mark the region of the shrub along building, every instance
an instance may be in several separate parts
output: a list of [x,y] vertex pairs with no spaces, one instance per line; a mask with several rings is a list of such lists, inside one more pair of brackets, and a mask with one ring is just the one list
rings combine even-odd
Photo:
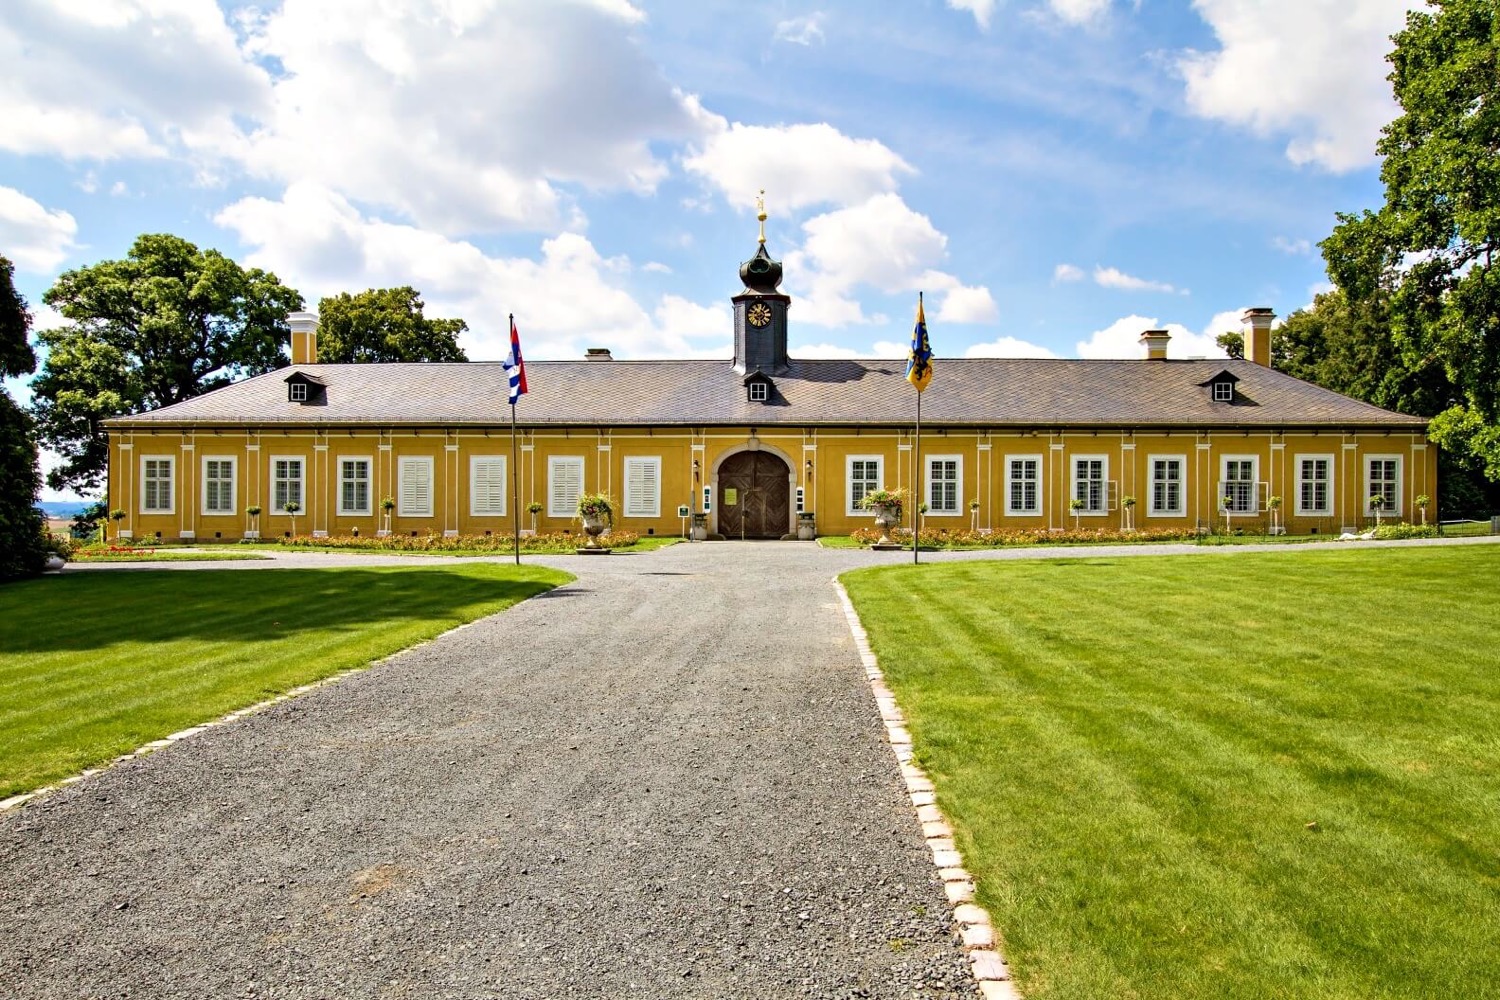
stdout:
[[[707,531],[728,537],[775,538],[795,533],[799,513],[813,515],[820,533],[846,533],[871,522],[859,499],[875,487],[905,488],[927,502],[926,527],[1058,529],[1072,527],[1194,528],[1218,524],[1270,527],[1269,498],[1283,498],[1277,519],[1293,533],[1347,531],[1380,517],[1413,519],[1416,496],[1436,496],[1436,449],[1426,441],[1426,420],[1382,410],[1271,370],[1271,309],[1247,312],[1246,360],[1168,360],[1166,331],[1145,331],[1142,360],[937,359],[924,402],[919,462],[913,432],[915,392],[904,378],[904,361],[804,360],[787,356],[790,297],[779,291],[783,268],[766,252],[763,235],[757,253],[739,268],[743,289],[733,297],[734,357],[727,361],[623,361],[595,348],[583,360],[529,362],[530,393],[518,405],[517,483],[522,525],[530,527],[529,503],[542,504],[536,527],[545,532],[571,528],[580,492],[606,492],[616,499],[616,526],[643,534],[678,534],[680,507],[706,514]],[[317,364],[315,315],[292,315],[292,365],[156,411],[110,420],[110,505],[125,510],[121,535],[203,540],[303,533],[504,534],[512,530],[511,441],[506,371],[501,363]]]

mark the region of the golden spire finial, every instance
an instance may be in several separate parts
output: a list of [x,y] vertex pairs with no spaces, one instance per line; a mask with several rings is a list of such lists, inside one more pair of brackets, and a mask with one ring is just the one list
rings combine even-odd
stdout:
[[757,216],[760,225],[759,236],[759,244],[764,245],[766,241],[765,230],[765,222],[767,218],[764,201],[764,189],[761,189],[756,200]]

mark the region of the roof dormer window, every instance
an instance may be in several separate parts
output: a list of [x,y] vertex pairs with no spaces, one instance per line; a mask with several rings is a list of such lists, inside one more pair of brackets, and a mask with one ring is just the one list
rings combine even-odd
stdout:
[[1236,399],[1236,384],[1240,379],[1228,369],[1224,369],[1198,385],[1209,388],[1209,395],[1211,400],[1216,403],[1234,403]]
[[1214,402],[1232,402],[1234,397],[1234,383],[1227,381],[1217,381],[1212,384],[1212,397]]
[[769,396],[769,385],[764,382],[756,382],[749,385],[748,390],[748,399],[752,402],[764,402],[768,400]]
[[288,401],[304,405],[322,405],[326,403],[326,384],[322,379],[302,371],[295,371],[285,379]]
[[304,382],[293,382],[288,385],[288,399],[292,402],[306,402],[308,397],[308,385]]

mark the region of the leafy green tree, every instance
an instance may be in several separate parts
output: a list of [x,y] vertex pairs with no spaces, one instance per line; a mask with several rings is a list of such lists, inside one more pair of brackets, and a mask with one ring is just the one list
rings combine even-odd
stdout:
[[[40,573],[46,556],[45,522],[36,504],[41,481],[31,420],[6,391],[0,389],[0,470],[5,470],[0,479],[0,580]],[[15,377],[32,373],[37,362],[28,341],[31,318],[25,302],[13,285],[13,263],[0,255],[0,376]]]
[[1333,279],[1354,305],[1383,299],[1388,309],[1392,347],[1405,369],[1425,385],[1429,370],[1439,369],[1453,392],[1434,413],[1431,435],[1455,460],[1500,482],[1500,278],[1494,258],[1500,247],[1500,26],[1500,5],[1493,0],[1429,0],[1428,9],[1409,12],[1404,30],[1394,36],[1390,80],[1403,113],[1385,129],[1376,149],[1381,153],[1385,200],[1379,211],[1340,215],[1338,227],[1321,245]]
[[416,290],[404,285],[398,288],[372,289],[355,294],[345,293],[321,299],[319,306],[318,357],[320,362],[339,363],[449,361],[468,361],[457,341],[457,336],[468,329],[463,319],[429,319],[424,316],[424,304]]
[[43,298],[71,323],[37,338],[49,351],[32,388],[41,441],[61,455],[64,463],[49,474],[49,485],[91,491],[100,487],[107,464],[107,443],[100,423],[107,418],[177,403],[246,376],[268,371],[286,364],[281,348],[290,340],[285,315],[302,307],[302,297],[267,271],[246,269],[219,253],[170,235],[141,235],[124,258],[63,273]]

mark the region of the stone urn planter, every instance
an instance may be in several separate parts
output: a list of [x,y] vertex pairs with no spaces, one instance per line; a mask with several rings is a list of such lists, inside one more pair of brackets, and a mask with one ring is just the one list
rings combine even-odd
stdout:
[[693,541],[705,541],[708,536],[708,514],[705,512],[696,512],[692,514],[692,525],[690,531],[690,536]]
[[599,539],[612,523],[613,513],[613,505],[609,497],[603,493],[590,494],[586,493],[580,496],[578,503],[578,516],[586,536],[586,544],[575,551],[581,554],[606,554],[610,551],[608,547],[601,544]]
[[797,514],[797,539],[806,541],[815,540],[817,536],[816,531],[815,516],[811,511]]
[[883,488],[868,492],[860,499],[859,506],[870,511],[873,515],[880,537],[871,547],[878,550],[898,549],[900,545],[891,536],[891,531],[900,524],[904,506],[905,494],[902,490],[888,490]]

